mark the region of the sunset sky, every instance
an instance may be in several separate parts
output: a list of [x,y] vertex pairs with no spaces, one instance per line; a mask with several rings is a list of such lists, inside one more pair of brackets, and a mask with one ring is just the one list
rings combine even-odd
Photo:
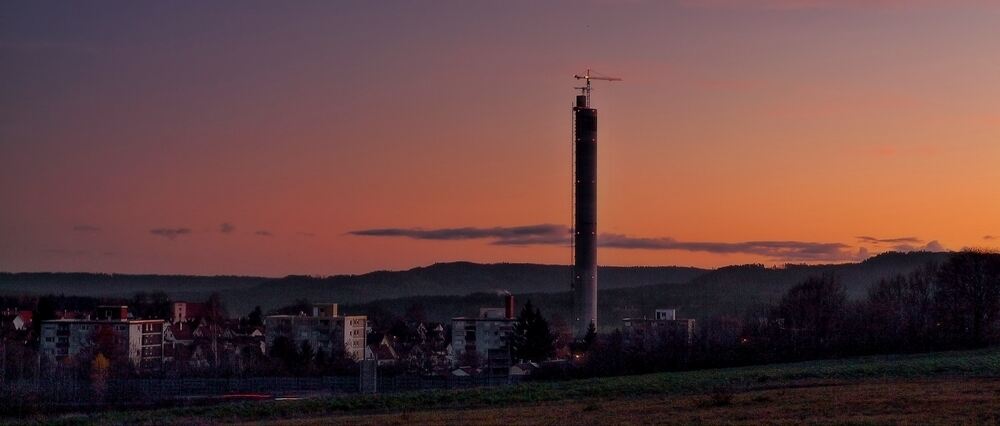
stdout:
[[566,226],[571,223],[570,107],[575,93],[572,75],[590,68],[625,81],[595,84],[594,104],[599,110],[599,260],[603,265],[688,265],[710,267],[739,263],[850,262],[882,251],[1000,246],[1000,5],[995,2],[927,1],[720,0],[644,1],[588,1],[266,2],[3,2],[0,6],[0,270],[269,275],[359,273],[377,269],[401,269],[443,261],[570,263]]

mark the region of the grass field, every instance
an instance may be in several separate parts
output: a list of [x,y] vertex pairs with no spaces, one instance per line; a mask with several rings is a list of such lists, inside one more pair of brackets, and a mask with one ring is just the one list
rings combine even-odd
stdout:
[[[961,417],[959,412],[995,416],[1000,403],[994,402],[1000,394],[1000,349],[898,356],[868,357],[749,367],[543,383],[530,383],[507,388],[416,392],[388,395],[336,397],[276,402],[248,402],[214,406],[16,419],[17,423],[31,422],[61,424],[196,424],[253,422],[332,423],[499,423],[511,419],[524,423],[557,423],[589,411],[588,420],[606,417],[611,424],[618,418],[645,423],[674,419],[681,423],[821,423],[832,418],[835,423],[964,422],[980,423],[997,417]],[[932,405],[919,402],[930,397],[951,410],[930,410]],[[901,415],[911,412],[918,417],[908,420]],[[835,395],[852,395],[845,399]],[[978,405],[988,399],[987,406]]]
[[907,424],[918,425],[949,424],[998,424],[1000,417],[1000,379],[951,378],[913,381],[888,381],[832,382],[802,386],[749,390],[733,394],[731,399],[724,401],[709,395],[649,396],[634,398],[596,398],[579,401],[562,401],[502,407],[428,410],[385,414],[374,413],[352,414],[272,421],[264,424],[288,425],[337,424],[409,425],[418,424],[458,425],[518,424],[539,425],[579,424],[584,425],[639,424],[695,425],[699,424],[754,425],[764,424],[787,425]]

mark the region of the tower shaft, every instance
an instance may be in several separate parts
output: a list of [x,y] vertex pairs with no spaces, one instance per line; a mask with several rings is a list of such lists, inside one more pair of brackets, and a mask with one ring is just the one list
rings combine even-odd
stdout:
[[574,152],[575,158],[574,181],[574,258],[572,291],[573,295],[574,330],[578,338],[586,334],[590,324],[597,325],[597,134],[597,110],[590,107],[588,96],[577,96],[576,105],[573,109],[574,119]]

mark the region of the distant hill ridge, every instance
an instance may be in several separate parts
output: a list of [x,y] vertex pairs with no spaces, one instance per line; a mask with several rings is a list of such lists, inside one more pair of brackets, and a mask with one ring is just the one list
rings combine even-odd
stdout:
[[[531,292],[549,293],[567,291],[570,285],[570,266],[515,263],[482,264],[469,262],[448,262],[401,271],[379,271],[358,275],[345,275],[322,278],[317,277],[291,276],[262,283],[241,293],[240,299],[268,300],[270,306],[281,306],[303,298],[314,301],[325,300],[343,303],[361,303],[379,299],[439,295],[459,296],[474,293],[491,293],[506,291],[518,293]],[[685,283],[703,274],[708,270],[688,267],[610,267],[600,267],[601,287],[606,288],[636,287],[664,283]]]
[[[557,292],[569,290],[570,268],[564,265],[549,265],[518,263],[483,264],[464,261],[441,263],[399,271],[376,271],[355,275],[314,276],[292,275],[280,278],[225,276],[153,275],[85,273],[0,273],[0,294],[58,294],[103,297],[128,297],[139,291],[163,291],[175,299],[203,299],[213,292],[220,292],[233,313],[243,313],[258,304],[266,309],[286,305],[300,299],[346,303],[361,303],[379,299],[427,295],[464,295],[479,292]],[[600,267],[602,287],[611,288],[635,287],[670,282],[686,282],[708,271],[700,268],[646,266],[624,267]]]
[[[613,288],[602,284],[599,293],[599,318],[602,328],[620,326],[620,318],[632,316],[649,316],[657,308],[677,308],[681,317],[703,319],[715,315],[742,315],[747,309],[776,302],[792,287],[813,276],[831,273],[839,278],[849,297],[856,299],[865,297],[870,287],[881,279],[909,273],[930,263],[940,263],[946,260],[950,253],[913,252],[909,253],[885,253],[857,263],[822,265],[786,265],[782,267],[768,267],[758,264],[729,266],[705,272],[686,282],[667,282],[645,286]],[[445,321],[454,316],[475,314],[480,306],[500,306],[501,299],[494,294],[482,292],[463,296],[417,296],[386,299],[344,307],[345,311],[364,312],[377,307],[401,316],[413,303],[423,306],[428,318],[435,321]],[[513,291],[520,305],[529,299],[550,317],[564,320],[570,316],[570,295],[566,287],[558,292]]]
[[[414,297],[431,298],[445,295],[450,302],[475,293],[491,294],[506,290],[518,294],[550,294],[554,302],[563,299],[556,294],[569,291],[570,266],[520,263],[485,264],[461,261],[434,264],[400,271],[376,271],[355,275],[339,275],[323,277],[294,275],[278,278],[226,276],[148,275],[67,273],[0,273],[0,294],[56,294],[111,297],[128,297],[139,291],[164,291],[175,299],[203,299],[213,292],[220,292],[232,313],[244,314],[257,305],[267,309],[288,305],[300,299],[357,305],[388,299],[402,300]],[[827,265],[787,265],[777,268],[760,265],[738,265],[709,270],[697,268],[668,266],[600,267],[599,282],[601,290],[611,297],[607,302],[617,299],[641,307],[669,304],[701,312],[725,310],[757,301],[762,302],[772,300],[809,276],[830,272],[839,276],[851,297],[863,296],[871,284],[881,278],[911,271],[929,262],[942,262],[948,253],[913,252],[909,253],[885,253],[858,263]]]

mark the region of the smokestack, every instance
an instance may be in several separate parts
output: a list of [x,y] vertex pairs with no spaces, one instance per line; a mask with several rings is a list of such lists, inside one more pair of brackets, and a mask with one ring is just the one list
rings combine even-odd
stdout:
[[597,111],[590,106],[588,97],[578,96],[573,110],[574,126],[574,153],[575,159],[574,182],[574,246],[573,289],[574,326],[578,338],[586,335],[589,325],[597,322],[597,248],[596,244],[597,228]]
[[514,319],[515,315],[515,307],[514,296],[508,292],[505,296],[505,315],[507,319]]

